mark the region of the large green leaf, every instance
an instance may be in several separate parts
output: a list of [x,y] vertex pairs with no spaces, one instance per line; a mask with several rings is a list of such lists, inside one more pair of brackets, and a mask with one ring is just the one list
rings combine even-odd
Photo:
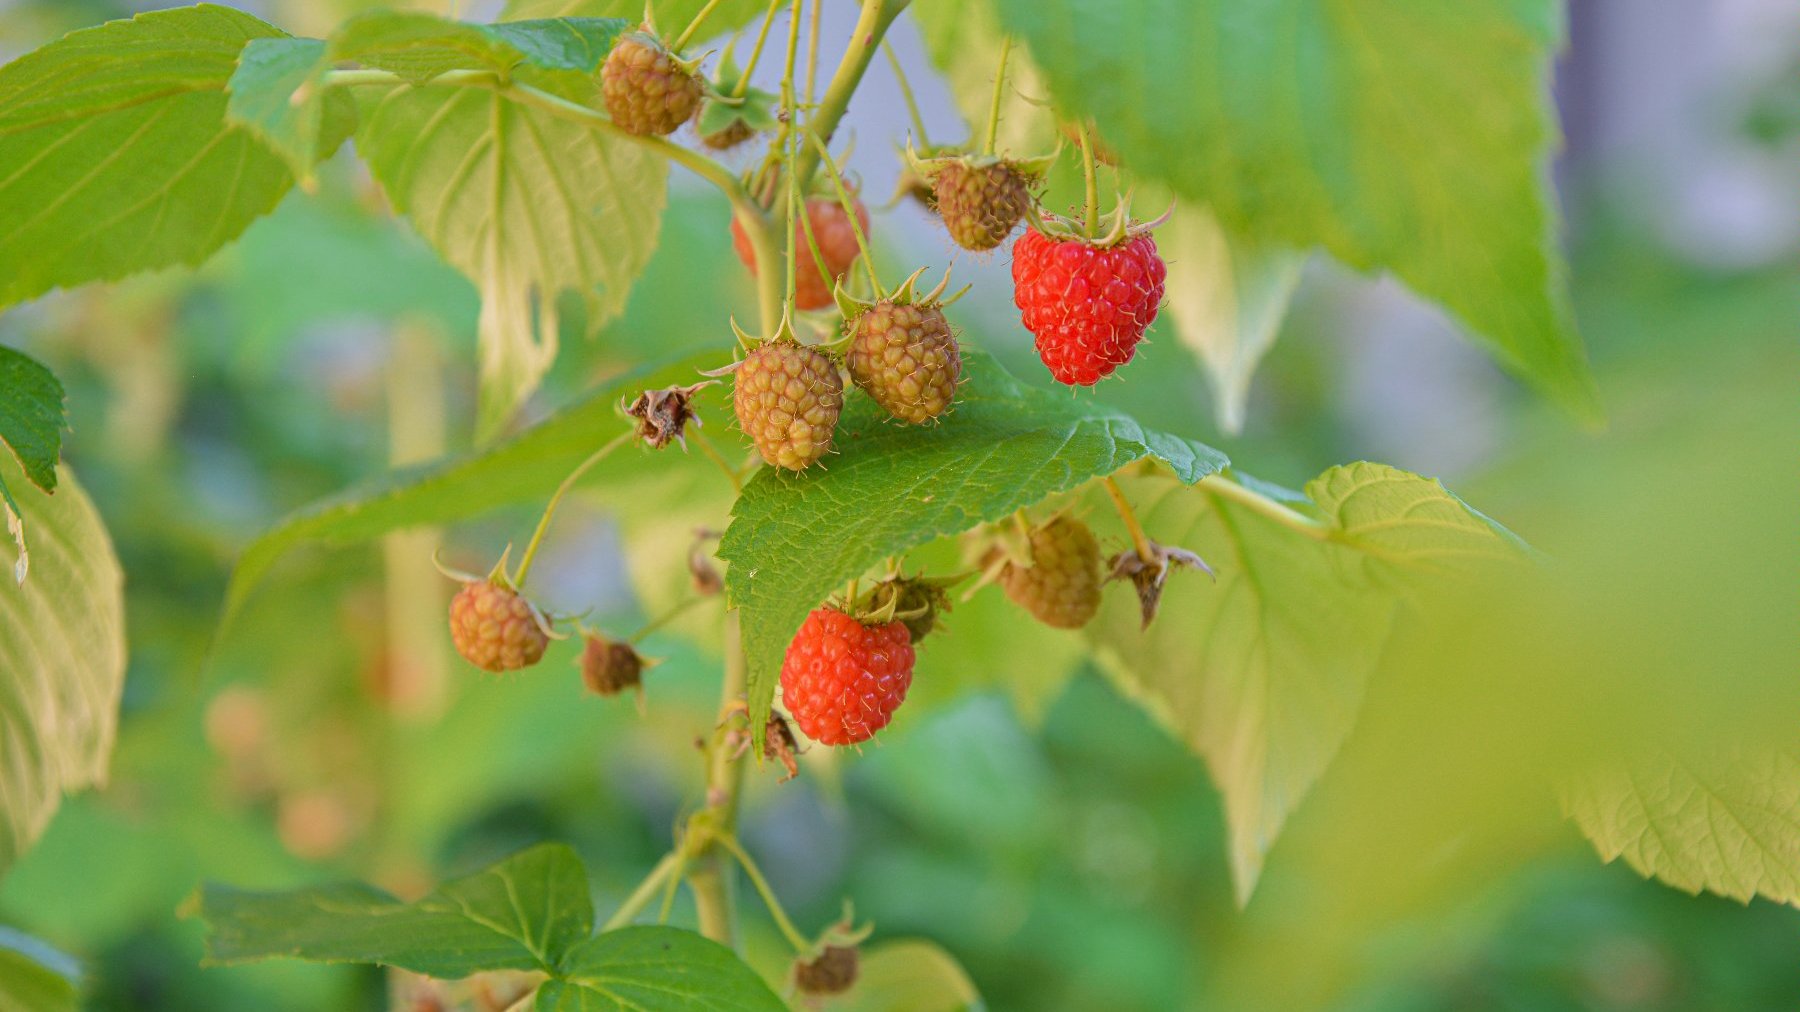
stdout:
[[[362,117],[357,134],[359,150],[394,205],[449,262],[473,280],[481,293],[481,392],[478,428],[484,438],[496,434],[554,361],[557,343],[556,295],[567,290],[583,298],[590,327],[619,312],[632,284],[655,248],[666,194],[666,161],[636,144],[514,101],[505,90],[483,87],[395,87],[359,89]],[[569,47],[572,64],[564,69],[516,75],[583,104],[595,104],[598,86],[582,64],[599,44],[587,35],[583,44]],[[462,33],[468,26],[439,21],[445,32]],[[532,52],[541,60],[554,48],[547,43]],[[407,22],[439,20],[409,14]],[[496,46],[510,44],[484,34]]]
[[1379,661],[1397,612],[1419,581],[1445,572],[1519,557],[1514,540],[1432,481],[1377,464],[1359,463],[1330,469],[1308,485],[1305,498],[1256,483],[1270,505],[1248,506],[1211,481],[1192,489],[1160,475],[1120,479],[1150,538],[1199,552],[1219,571],[1216,585],[1192,573],[1170,576],[1159,619],[1143,631],[1135,597],[1110,595],[1089,633],[1107,671],[1205,759],[1224,796],[1234,879],[1240,900],[1249,898],[1267,852],[1288,816],[1325,769],[1356,720],[1367,680]]
[[742,610],[753,727],[760,727],[771,703],[782,653],[808,613],[844,584],[885,559],[940,537],[958,534],[1151,456],[1166,462],[1183,481],[1193,482],[1226,466],[1224,455],[1200,443],[1141,428],[1133,419],[1088,401],[1022,386],[983,353],[964,349],[964,384],[954,411],[938,425],[924,428],[895,425],[865,397],[851,398],[839,423],[835,454],[821,467],[797,474],[767,467],[745,487],[718,554],[732,564],[727,576],[729,599]]
[[1556,0],[1468,0],[1454,4],[1410,0],[997,0],[1006,28],[1027,41],[1059,108],[1093,120],[1133,173],[1169,184],[1184,198],[1210,205],[1233,237],[1292,248],[1322,247],[1359,271],[1391,270],[1419,293],[1442,304],[1506,365],[1582,415],[1596,413],[1594,391],[1567,302],[1546,162],[1556,135],[1547,99],[1550,59],[1559,40],[1561,9]]
[[345,884],[278,893],[253,893],[209,883],[199,892],[196,910],[211,928],[206,949],[210,961],[226,964],[281,956],[316,961],[378,963],[441,978],[459,978],[488,969],[553,971],[565,953],[592,933],[594,916],[585,869],[573,850],[558,843],[537,846],[471,875],[448,881],[415,903],[406,903],[365,884]]
[[285,160],[296,178],[311,187],[315,164],[334,153],[354,128],[355,106],[348,93],[322,87],[319,79],[331,64],[323,40],[279,37],[253,39],[245,46],[228,84],[227,121],[253,131],[267,146]]
[[80,977],[79,968],[73,959],[36,939],[0,925],[0,1012],[78,1012],[77,991]]
[[488,25],[454,21],[419,12],[378,10],[350,19],[332,35],[331,57],[393,72],[410,82],[423,83],[447,71],[467,69],[507,72],[524,63],[543,69],[591,74],[597,71],[619,35],[630,26],[620,18],[565,17],[519,21]]
[[252,220],[272,209],[293,181],[287,167],[248,130],[225,123],[226,87],[240,52],[251,39],[281,37],[281,32],[247,14],[211,4],[150,13],[76,32],[0,68],[0,222],[0,306],[62,287],[177,264],[196,264],[241,233]]
[[[228,589],[224,620],[226,626],[273,565],[290,549],[310,539],[342,544],[371,540],[393,530],[464,520],[510,504],[546,499],[575,467],[627,425],[619,410],[620,400],[643,389],[693,382],[699,361],[716,364],[717,356],[707,356],[655,370],[634,372],[597,387],[592,394],[532,428],[481,451],[387,473],[300,510],[260,536],[242,553]],[[681,452],[671,447],[652,461],[634,447],[625,447],[595,467],[586,485],[622,489],[674,466]],[[717,426],[730,416],[718,386],[704,390],[696,406],[703,420]]]
[[1564,791],[1564,806],[1607,862],[1621,857],[1638,872],[1694,894],[1703,889],[1747,903],[1757,896],[1788,904],[1800,903],[1800,760],[1790,748],[1760,747],[1711,747],[1690,754],[1661,750],[1608,761],[1570,780]]
[[657,1012],[785,1012],[787,1006],[730,949],[689,931],[666,927],[641,926],[606,932],[569,949],[558,974],[540,987],[534,1007],[539,1012]]
[[1168,264],[1168,308],[1179,340],[1197,354],[1206,370],[1213,394],[1215,419],[1223,431],[1235,434],[1243,430],[1251,378],[1261,358],[1273,344],[1307,255],[1294,249],[1262,245],[1228,235],[1208,208],[1183,203],[1155,235],[1159,250]]
[[[57,808],[63,793],[103,782],[113,743],[125,665],[124,611],[120,568],[101,520],[73,476],[65,470],[56,495],[25,494],[18,501],[23,522],[33,533],[37,554],[31,579],[19,584],[0,579],[0,757],[0,873],[5,870],[35,841]],[[23,480],[22,473],[9,455],[0,454],[0,484]]]

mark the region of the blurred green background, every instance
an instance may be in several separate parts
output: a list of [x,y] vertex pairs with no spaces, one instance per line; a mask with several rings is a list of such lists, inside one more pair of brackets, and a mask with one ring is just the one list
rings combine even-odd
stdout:
[[[308,550],[286,564],[224,643],[212,639],[229,567],[241,546],[282,513],[402,461],[466,446],[472,409],[475,293],[392,219],[352,160],[341,154],[316,197],[297,194],[206,267],[60,294],[0,316],[0,340],[42,358],[70,387],[69,457],[107,519],[129,578],[130,664],[111,785],[68,801],[37,848],[0,883],[0,920],[79,957],[95,1010],[384,1009],[391,984],[375,969],[288,964],[202,969],[199,925],[176,911],[201,878],[269,888],[354,876],[407,891],[545,838],[571,841],[590,863],[603,909],[623,896],[666,848],[672,822],[702,783],[693,737],[712,720],[717,664],[713,603],[647,644],[660,657],[646,708],[580,695],[568,643],[528,676],[483,679],[449,656],[439,625],[450,587],[425,568],[436,534],[365,549]],[[1773,3],[1578,3],[1559,89],[1571,150],[1561,166],[1577,307],[1613,422],[1608,434],[1583,434],[1508,381],[1400,290],[1315,262],[1256,386],[1245,436],[1220,435],[1193,357],[1159,329],[1124,381],[1099,388],[1150,424],[1215,443],[1259,476],[1296,486],[1330,464],[1367,457],[1435,476],[1528,539],[1539,542],[1606,498],[1594,462],[1682,456],[1687,416],[1709,403],[1779,395],[1800,325],[1800,25]],[[742,834],[805,929],[824,926],[849,896],[880,938],[928,937],[958,957],[995,1010],[1229,1008],[1249,923],[1231,899],[1218,799],[1200,762],[1090,669],[1005,681],[929,660],[902,720],[863,754],[813,760],[794,785],[755,777]],[[1339,1009],[1786,1009],[1800,1006],[1800,913],[1775,905],[1686,896],[1600,862],[1572,828],[1474,888],[1384,925],[1326,1000]],[[725,314],[750,295],[726,244],[723,202],[680,178],[657,260],[620,318],[592,342],[573,332],[538,404],[547,409],[631,364],[726,345]],[[542,569],[550,603],[596,608],[590,622],[624,633],[643,621],[619,531],[659,509],[648,501],[634,517],[584,505],[558,527],[564,558]],[[957,266],[978,287],[955,315],[967,338],[1038,381],[996,258]],[[0,1],[0,56],[138,7],[101,0]],[[947,259],[949,244],[907,207],[877,217],[885,268]],[[447,533],[448,558],[474,569],[532,520],[521,510]],[[878,97],[860,102],[851,120],[870,136],[853,165],[877,196],[896,170],[878,138],[895,129]],[[362,5],[342,0],[241,4],[297,32],[314,31]],[[773,978],[786,965],[779,937],[752,909],[748,955]],[[897,38],[935,122],[954,122],[905,28]],[[1252,908],[1282,902],[1280,857]],[[993,605],[975,604],[964,621],[1002,621]]]

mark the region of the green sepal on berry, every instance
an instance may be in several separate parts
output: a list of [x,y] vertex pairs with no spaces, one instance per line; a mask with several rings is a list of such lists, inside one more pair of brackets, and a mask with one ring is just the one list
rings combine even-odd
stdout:
[[775,130],[779,123],[777,112],[779,97],[773,94],[747,85],[743,79],[743,72],[730,57],[725,56],[716,70],[694,121],[703,144],[716,150],[725,150],[735,147],[759,133]]
[[956,153],[934,157],[922,157],[909,148],[907,152],[908,175],[931,184],[934,208],[954,241],[961,247],[978,252],[994,249],[1004,242],[1036,205],[1036,190],[1060,151],[1037,158],[1017,159],[1000,156]]
[[922,574],[907,576],[897,572],[885,577],[845,609],[865,623],[884,623],[898,621],[906,625],[915,646],[942,625],[942,615],[952,609],[952,599],[948,591],[974,574],[969,572],[933,577]]

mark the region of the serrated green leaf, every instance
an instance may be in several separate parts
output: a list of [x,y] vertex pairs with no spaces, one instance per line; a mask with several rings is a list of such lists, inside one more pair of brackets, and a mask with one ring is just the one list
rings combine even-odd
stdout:
[[73,959],[38,940],[0,925],[0,1012],[78,1012],[77,992],[80,976],[79,967]]
[[1119,480],[1150,538],[1197,552],[1218,570],[1216,585],[1195,572],[1176,572],[1168,581],[1160,615],[1145,632],[1135,597],[1111,594],[1088,632],[1106,671],[1205,759],[1224,796],[1234,881],[1240,901],[1249,899],[1266,853],[1288,817],[1329,763],[1356,720],[1367,680],[1379,661],[1398,610],[1423,578],[1488,562],[1509,562],[1520,557],[1515,541],[1433,481],[1380,465],[1361,463],[1330,469],[1308,485],[1306,496],[1275,493],[1297,510],[1288,524],[1230,498],[1209,482],[1192,489],[1158,476]]
[[434,977],[459,978],[481,971],[506,969],[549,971],[592,932],[594,919],[586,872],[578,856],[564,844],[544,844],[527,850],[476,873],[448,881],[415,903],[406,903],[365,884],[344,884],[277,893],[254,893],[209,883],[198,893],[196,912],[208,924],[207,952],[210,962],[225,964],[280,957],[327,962],[360,962],[393,966]]
[[1444,305],[1499,361],[1581,416],[1597,415],[1594,387],[1568,304],[1547,164],[1556,133],[1547,98],[1551,54],[1560,41],[1555,0],[1483,0],[1424,5],[1406,0],[1282,0],[1253,4],[1225,0],[997,0],[1005,27],[1027,42],[1059,108],[1092,119],[1132,173],[1170,185],[1183,198],[1209,204],[1230,233],[1241,240],[1302,249],[1319,245],[1356,270],[1391,270],[1415,291]]
[[557,975],[540,987],[534,1007],[539,1012],[738,1012],[785,1012],[787,1007],[754,972],[729,949],[692,932],[668,927],[640,926],[605,932],[576,946],[568,952]]
[[[226,629],[252,591],[286,552],[309,539],[344,544],[370,540],[394,530],[464,520],[512,503],[545,500],[576,466],[627,425],[618,410],[621,399],[645,389],[693,383],[699,362],[716,363],[716,354],[652,370],[635,371],[598,387],[590,395],[518,435],[477,452],[391,472],[320,501],[289,516],[250,544],[240,557],[228,588],[221,628]],[[668,449],[654,460],[632,447],[622,448],[594,468],[587,483],[623,490],[689,460],[697,469],[711,466]],[[696,405],[702,420],[716,426],[731,416],[720,386],[704,389]]]
[[524,63],[550,71],[572,71],[588,74],[596,72],[619,35],[630,25],[618,18],[550,18],[485,25],[447,19],[421,12],[376,10],[349,19],[332,36],[330,49],[333,60],[357,62],[368,68],[387,70],[413,83],[423,83],[451,70],[488,70],[503,74]]
[[984,354],[964,348],[964,379],[954,411],[935,427],[894,425],[867,397],[851,397],[839,422],[834,455],[821,467],[797,474],[767,467],[745,487],[718,553],[732,564],[727,576],[730,601],[742,611],[752,726],[760,728],[769,709],[783,652],[808,613],[844,584],[883,560],[940,537],[961,533],[1150,456],[1167,462],[1184,481],[1193,482],[1226,466],[1225,456],[1204,444],[1144,429],[1132,419],[1088,401],[1024,387]]
[[939,946],[928,941],[908,939],[881,943],[869,947],[861,959],[857,981],[851,991],[833,1003],[834,1012],[981,1012],[985,1007],[975,986],[955,958]]
[[54,492],[63,431],[66,427],[63,386],[50,370],[23,353],[0,345],[0,441],[9,449],[29,481],[46,493]]
[[[1209,208],[1183,203],[1156,233],[1157,247],[1168,265],[1168,308],[1178,339],[1199,357],[1206,370],[1213,394],[1215,419],[1222,430],[1234,434],[1242,432],[1251,379],[1260,360],[1274,342],[1307,255],[1291,248],[1263,246],[1233,239],[1221,227]],[[1159,202],[1145,197],[1150,206]]]
[[177,264],[196,264],[241,233],[253,219],[271,210],[293,182],[286,165],[248,130],[225,123],[225,86],[247,41],[282,36],[278,30],[246,14],[211,4],[149,13],[76,32],[0,68],[0,222],[0,307],[52,289]]
[[332,155],[354,129],[355,104],[343,90],[320,87],[320,76],[331,67],[323,40],[283,37],[252,39],[244,48],[228,84],[227,122],[252,130],[263,142],[287,162],[296,179],[310,186],[316,164]]
[[[584,17],[628,19],[634,26],[642,21],[646,0],[510,0],[504,11],[505,20],[537,18]],[[767,9],[767,0],[721,0],[696,36],[696,41],[718,36],[747,24]],[[667,38],[673,38],[685,29],[708,0],[651,0],[656,29]]]
[[1789,748],[1728,746],[1685,755],[1662,749],[1610,761],[1571,779],[1564,789],[1564,807],[1607,862],[1623,857],[1635,871],[1694,894],[1705,890],[1747,903],[1758,896],[1785,904],[1800,903],[1800,759]]
[[[501,91],[484,88],[395,87],[358,92],[363,107],[357,146],[392,203],[447,260],[474,281],[483,298],[480,321],[481,383],[478,431],[483,440],[497,434],[554,361],[557,348],[556,294],[568,290],[584,298],[589,325],[596,327],[621,309],[631,286],[655,248],[666,198],[667,162],[638,145],[514,102]],[[583,78],[590,99],[593,81]]]
[[[113,743],[125,666],[124,614],[121,572],[105,527],[78,483],[66,470],[55,496],[24,495],[17,502],[25,526],[34,533],[35,557],[31,578],[20,584],[0,579],[0,754],[8,757],[0,766],[0,873],[10,866],[37,838],[58,807],[62,794],[104,782]],[[0,453],[0,485],[23,481],[23,474],[9,455]]]

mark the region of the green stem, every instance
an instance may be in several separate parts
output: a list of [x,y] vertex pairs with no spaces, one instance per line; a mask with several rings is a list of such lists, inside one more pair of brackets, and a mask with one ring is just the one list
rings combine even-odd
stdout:
[[[809,118],[806,129],[822,140],[829,142],[886,31],[908,4],[909,0],[863,0],[860,14],[847,49],[827,86],[825,93]],[[812,149],[803,149],[795,169],[796,176],[804,183],[810,181],[818,165],[817,155]]]
[[1082,156],[1085,192],[1085,211],[1083,223],[1083,235],[1093,238],[1098,216],[1098,200],[1097,167],[1092,148],[1091,133],[1086,121],[1078,123],[1078,134]]
[[514,587],[523,587],[529,571],[552,519],[561,501],[578,479],[612,451],[634,437],[634,432],[628,431],[617,436],[588,457],[566,477],[551,498],[544,511],[512,579]]
[[812,0],[811,12],[808,31],[808,54],[806,74],[805,103],[810,108],[814,102],[816,95],[820,25],[823,0]]
[[625,642],[635,645],[652,633],[665,626],[698,604],[709,599],[705,597],[691,597],[669,609],[659,616],[647,623],[630,636]]
[[1007,65],[1012,45],[1012,38],[1004,35],[983,142],[982,155],[993,155],[995,148]]
[[681,862],[679,852],[673,851],[664,856],[601,928],[601,933],[626,926],[648,905],[671,874],[675,874]]
[[850,223],[872,286],[873,297],[880,298],[882,291],[878,275],[873,264],[872,250],[855,210],[855,206],[842,180],[841,175],[824,144],[815,134],[810,139],[819,149],[819,155],[831,179],[840,203]]
[[[727,746],[724,731],[715,734],[708,755],[707,798],[717,837],[707,840],[693,858],[694,866],[687,879],[694,895],[700,931],[704,936],[731,946],[735,935],[734,899],[726,865],[713,846],[717,839],[734,833],[746,763],[735,762]],[[746,691],[746,667],[737,612],[727,612],[725,627],[725,674],[721,691],[720,724],[736,710]]]
[[696,431],[691,434],[702,450],[728,479],[731,484],[735,494],[741,495],[743,483],[741,475],[730,465],[712,442],[702,432]]
[[917,101],[911,89],[902,65],[890,42],[884,38],[881,47],[889,62],[906,105],[910,121],[921,151],[929,152],[931,148]]
[[1103,479],[1103,484],[1115,507],[1126,527],[1140,560],[1146,563],[1152,562],[1153,554],[1151,544],[1137,518],[1133,509],[1112,477],[1108,476]]
[[1202,480],[1197,487],[1222,499],[1233,502],[1314,540],[1328,541],[1333,539],[1333,529],[1322,522],[1305,515],[1231,480],[1218,475],[1211,475]]
[[669,47],[672,52],[679,53],[699,29],[721,0],[707,0],[706,4],[696,14],[687,27]]
[[778,928],[799,954],[805,954],[812,949],[812,942],[799,932],[786,913],[760,869],[734,837],[726,835],[718,838],[717,843],[727,849],[735,856],[764,902]]
[[783,0],[771,0],[767,10],[751,53],[739,79],[732,89],[731,98],[741,98],[747,91],[751,76],[756,68],[761,56],[775,16]]

